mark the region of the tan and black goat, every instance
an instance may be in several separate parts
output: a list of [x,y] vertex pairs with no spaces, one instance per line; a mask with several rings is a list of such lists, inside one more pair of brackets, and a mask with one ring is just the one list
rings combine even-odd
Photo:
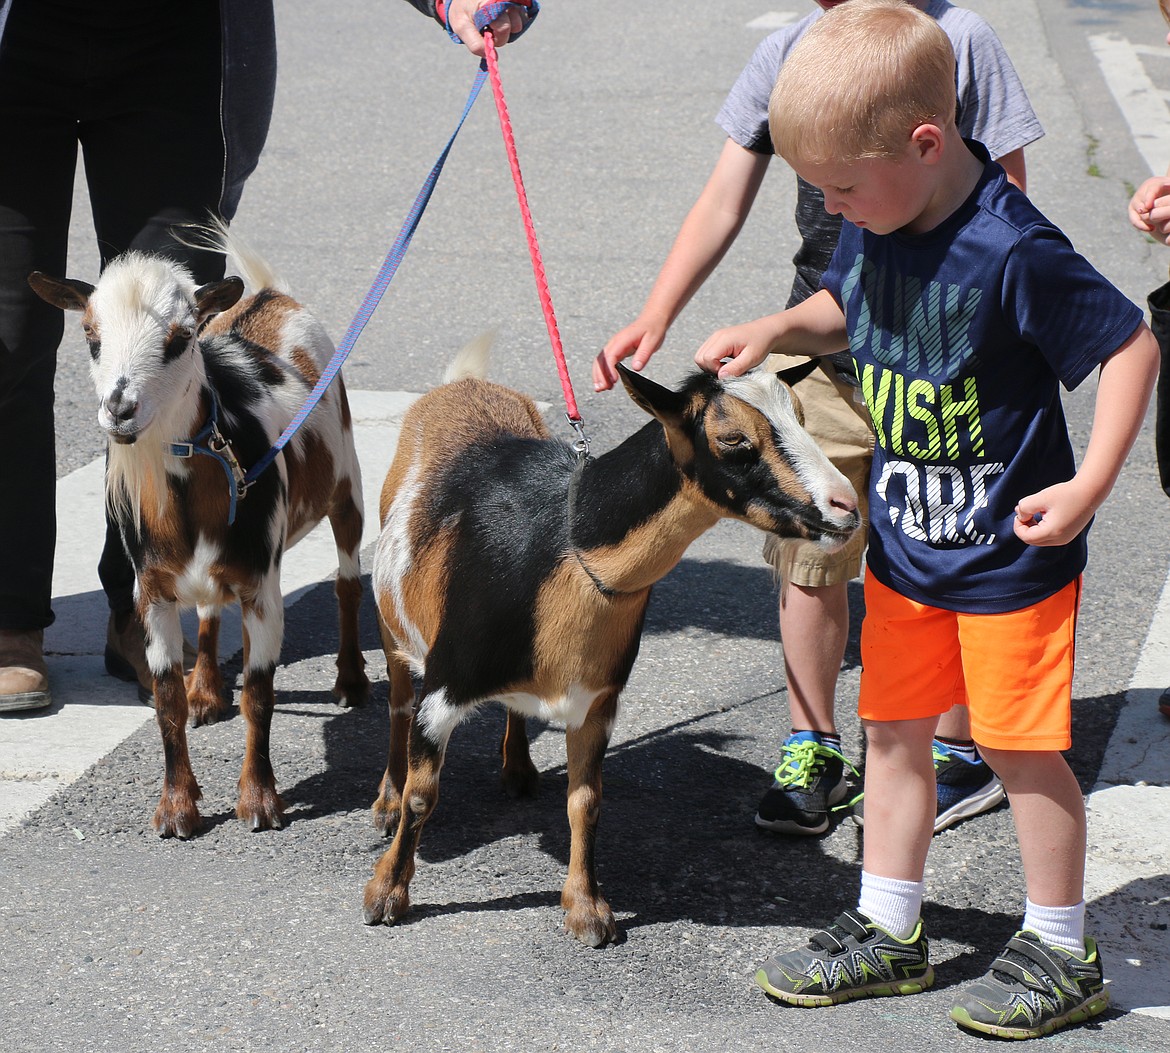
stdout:
[[[529,398],[483,379],[486,346],[466,348],[447,375],[459,378],[422,397],[408,412],[382,494],[373,579],[391,686],[389,761],[374,810],[376,824],[396,834],[364,891],[366,923],[392,923],[407,911],[418,836],[437,803],[440,770],[451,731],[480,704],[495,699],[509,709],[502,752],[505,786],[520,791],[536,782],[522,715],[562,720],[566,726],[571,840],[569,871],[562,893],[566,929],[587,944],[599,946],[616,936],[614,915],[598,889],[593,848],[601,801],[601,766],[623,689],[636,657],[651,586],[677,564],[689,544],[722,517],[734,517],[779,535],[805,537],[834,548],[852,535],[860,523],[855,491],[804,430],[792,392],[772,375],[759,373],[728,381],[698,373],[677,393],[623,369],[621,378],[634,401],[655,418],[613,451],[580,464],[569,446],[552,438]],[[422,676],[422,696],[416,708],[411,669]]]
[[[236,276],[198,288],[185,268],[159,256],[130,252],[110,262],[95,285],[35,273],[28,280],[40,297],[62,309],[81,311],[99,403],[98,422],[110,438],[105,494],[136,572],[136,605],[146,627],[146,650],[165,759],[164,785],[152,824],[161,836],[188,837],[200,828],[200,790],[190,764],[185,728],[189,715],[196,725],[215,720],[226,711],[217,648],[221,608],[234,601],[241,605],[244,642],[244,675],[240,706],[248,727],[236,814],[254,829],[280,827],[284,815],[269,756],[274,672],[281,648],[284,614],[280,575],[282,553],[328,515],[339,557],[340,642],[335,693],[347,704],[364,703],[370,689],[358,640],[362,491],[348,405],[340,375],[277,459],[236,503],[231,457],[246,468],[260,460],[300,407],[334,351],[331,341],[310,313],[282,290],[267,264],[226,231],[214,232],[218,248],[231,253],[255,293],[241,300],[245,283]],[[180,608],[197,607],[200,623],[196,666],[183,680]]]

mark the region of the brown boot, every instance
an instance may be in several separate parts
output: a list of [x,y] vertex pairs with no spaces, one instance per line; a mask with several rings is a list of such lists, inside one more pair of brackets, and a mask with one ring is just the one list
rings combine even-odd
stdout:
[[111,612],[107,630],[107,640],[104,655],[106,671],[112,676],[128,682],[137,682],[138,699],[145,704],[153,706],[153,682],[145,654],[145,630],[135,611],[119,613]]
[[46,665],[43,656],[43,629],[31,630],[0,630],[0,712],[12,712],[44,708],[51,704]]

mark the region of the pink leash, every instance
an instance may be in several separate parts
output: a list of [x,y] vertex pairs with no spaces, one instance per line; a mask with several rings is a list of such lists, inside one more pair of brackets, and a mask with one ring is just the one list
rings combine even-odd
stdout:
[[519,164],[515,140],[499,74],[497,53],[492,32],[488,28],[483,34],[487,67],[491,86],[526,233],[537,289],[561,383],[565,402],[567,419],[579,436],[573,448],[583,457],[588,454],[589,440],[584,432],[583,421],[578,410],[569,375],[546,276]]

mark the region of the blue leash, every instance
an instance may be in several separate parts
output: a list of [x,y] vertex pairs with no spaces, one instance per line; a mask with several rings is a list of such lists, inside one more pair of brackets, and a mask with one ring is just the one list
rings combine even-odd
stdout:
[[[397,237],[347,331],[305,402],[270,449],[235,485],[233,493],[242,499],[247,490],[270,465],[306,419],[335,377],[379,303],[406,252],[456,138],[472,108],[487,77],[486,62],[481,62],[457,125],[423,184]],[[476,12],[475,25],[481,32],[509,6],[520,6],[525,12],[525,22],[521,32],[526,30],[539,11],[537,0],[529,0],[524,4],[501,2],[490,4]],[[452,32],[453,40],[462,43]]]
[[461,117],[455,129],[420,190],[397,237],[341,342],[303,405],[267,453],[249,470],[240,486],[241,497],[260,474],[265,471],[304,422],[335,377],[379,303],[408,248],[456,137],[471,109],[486,78],[486,70],[480,69],[477,73]]

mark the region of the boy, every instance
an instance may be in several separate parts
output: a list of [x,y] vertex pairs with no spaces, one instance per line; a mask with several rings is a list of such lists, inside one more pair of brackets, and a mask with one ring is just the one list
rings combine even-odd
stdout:
[[[836,687],[849,633],[848,582],[859,575],[866,541],[864,530],[844,549],[827,555],[819,546],[792,540],[768,539],[763,553],[782,583],[779,616],[792,728],[770,786],[756,809],[757,826],[782,834],[815,835],[829,828],[829,809],[846,796],[846,765],[835,717]],[[616,381],[615,363],[632,354],[632,367],[640,370],[662,343],[666,330],[733,243],[750,209],[773,152],[768,129],[768,98],[786,56],[812,24],[843,0],[817,0],[819,10],[764,39],[739,77],[716,119],[729,135],[712,175],[686,219],[639,318],[609,340],[594,366],[595,388],[607,389]],[[965,135],[985,144],[1016,185],[1025,190],[1024,147],[1044,134],[999,39],[980,16],[942,0],[907,0],[937,20],[952,42],[958,61],[959,126]],[[768,364],[797,387],[811,432],[861,495],[866,492],[874,438],[847,352],[822,361],[778,358]],[[962,706],[941,720],[936,751],[939,784],[935,831],[996,806],[1004,797],[1001,783],[976,755]],[[798,179],[796,223],[801,236],[789,308],[815,292],[838,240],[840,217],[826,215],[819,190]],[[804,374],[793,380],[792,366]]]
[[[985,976],[959,995],[950,1015],[965,1027],[1013,1038],[1034,1037],[1101,1012],[1108,1003],[1096,946],[1084,937],[1085,812],[1079,786],[1060,751],[1069,748],[1074,633],[1088,524],[1109,492],[1141,425],[1157,369],[1158,349],[1138,309],[1089,266],[954,122],[954,53],[937,23],[900,0],[854,0],[826,14],[788,58],[771,98],[770,119],[775,148],[846,222],[820,292],[785,312],[713,334],[695,354],[699,366],[738,376],[773,352],[830,353],[848,342],[875,429],[859,707],[868,742],[861,900],[803,947],[771,957],[755,978],[772,997],[795,1004],[823,1005],[871,995],[915,993],[934,982],[919,912],[936,800],[930,742],[938,719],[954,702],[967,702],[973,736],[1011,800],[1028,892],[1023,925]],[[1072,387],[1100,368],[1093,427],[1080,469],[1074,462],[1057,385]]]

